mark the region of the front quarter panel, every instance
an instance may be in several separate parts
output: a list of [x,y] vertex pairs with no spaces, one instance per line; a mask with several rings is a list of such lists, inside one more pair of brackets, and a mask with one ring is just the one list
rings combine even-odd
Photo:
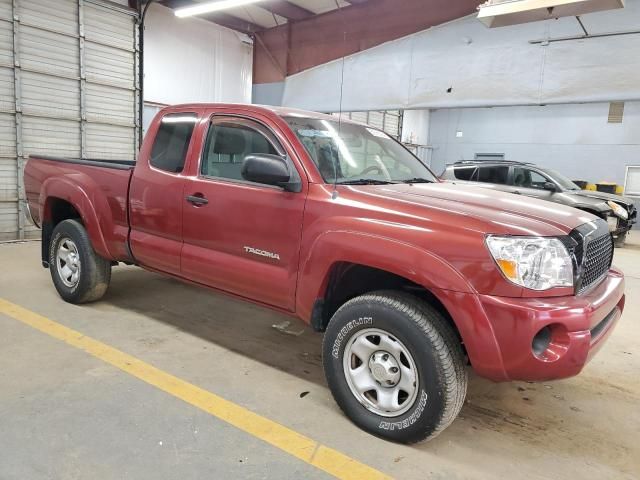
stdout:
[[310,246],[302,260],[299,276],[299,289],[297,298],[298,310],[303,318],[310,318],[312,306],[316,299],[323,297],[332,267],[341,262],[363,265],[396,274],[428,289],[438,288],[469,292],[471,288],[462,275],[441,259],[431,253],[405,243],[386,237],[363,232],[340,229],[341,230],[326,231],[317,237]]

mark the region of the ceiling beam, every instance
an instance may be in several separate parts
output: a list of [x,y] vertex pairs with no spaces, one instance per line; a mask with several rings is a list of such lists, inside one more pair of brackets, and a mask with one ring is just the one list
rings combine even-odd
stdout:
[[[405,36],[410,35],[473,13],[481,0],[385,0],[370,0],[362,4],[337,10],[333,10],[307,19],[268,29],[255,35],[261,38],[254,47],[254,71],[253,80],[255,84],[281,82],[286,77],[328,62],[339,59]],[[278,59],[281,65],[285,65],[286,74],[282,75],[281,70],[275,67],[270,57]],[[402,8],[398,8],[398,3],[402,3]],[[385,19],[382,23],[377,19]]]
[[263,2],[255,5],[263,9],[292,21],[301,20],[314,16],[314,13],[304,8],[285,0],[272,0],[268,2]]
[[[214,13],[204,14],[193,17],[196,18],[200,18],[248,35],[264,30],[264,28],[256,24],[222,12],[216,12]],[[173,9],[194,5],[196,3],[191,0],[160,0],[160,4]]]

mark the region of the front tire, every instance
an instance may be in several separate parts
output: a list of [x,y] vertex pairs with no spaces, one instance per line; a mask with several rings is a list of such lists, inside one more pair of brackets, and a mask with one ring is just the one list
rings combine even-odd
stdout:
[[64,220],[57,225],[52,233],[52,238],[49,248],[49,267],[54,285],[60,296],[67,302],[77,304],[92,302],[100,299],[105,293],[109,285],[111,276],[111,266],[110,262],[97,255],[92,247],[87,233],[83,225],[78,220]]
[[335,314],[328,325],[323,344],[323,361],[326,378],[335,400],[347,416],[362,429],[379,437],[402,443],[413,443],[434,438],[454,420],[462,407],[466,393],[467,377],[464,355],[459,340],[449,324],[437,310],[415,297],[401,292],[381,291],[356,297],[343,305]]

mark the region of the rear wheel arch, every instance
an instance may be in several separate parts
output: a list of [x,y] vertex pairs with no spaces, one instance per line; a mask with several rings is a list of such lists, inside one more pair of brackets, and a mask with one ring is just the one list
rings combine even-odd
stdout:
[[57,224],[53,230],[47,253],[53,283],[60,296],[67,302],[78,304],[95,301],[101,298],[109,286],[111,275],[111,263],[97,254],[92,246],[87,230],[78,219],[64,219]]
[[52,233],[56,226],[64,220],[77,220],[84,226],[84,222],[80,213],[76,207],[70,202],[62,198],[51,196],[46,198],[42,211],[41,217],[42,231],[42,247],[41,252],[43,265],[47,266],[49,261],[49,249],[51,241]]
[[[98,217],[91,203],[83,191],[73,190],[68,194],[68,184],[48,185],[45,198],[42,202],[41,220],[42,226],[42,257],[43,265],[47,267],[48,251],[52,232],[58,224],[65,220],[76,220],[81,223],[88,233],[92,246],[99,255],[105,258],[110,258],[110,254],[108,249],[100,226]],[[57,186],[65,188],[64,195],[56,194]]]

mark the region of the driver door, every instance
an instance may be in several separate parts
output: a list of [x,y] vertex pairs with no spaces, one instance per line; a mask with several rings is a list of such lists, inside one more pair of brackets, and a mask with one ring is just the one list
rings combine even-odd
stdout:
[[[242,163],[247,155],[260,153],[280,155],[287,158],[292,168],[296,168],[283,144],[269,127],[252,119],[229,116],[212,116],[198,167],[198,175],[187,180],[184,192],[185,206],[183,220],[183,247],[181,259],[182,273],[186,277],[203,284],[263,303],[289,310],[294,310],[297,274],[303,216],[307,187],[305,181],[301,193],[287,192],[280,187],[244,181],[241,173]],[[306,178],[299,168],[300,178]]]

